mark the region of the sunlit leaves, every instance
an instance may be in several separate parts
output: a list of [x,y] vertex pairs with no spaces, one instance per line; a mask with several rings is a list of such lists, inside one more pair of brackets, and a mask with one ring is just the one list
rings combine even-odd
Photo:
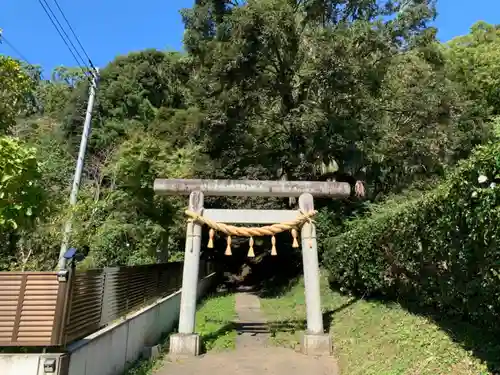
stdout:
[[0,231],[15,229],[24,224],[36,215],[43,204],[39,183],[40,173],[40,166],[35,157],[35,150],[27,147],[14,138],[6,137],[0,137]]
[[[167,140],[157,138],[142,131],[132,135],[118,146],[100,166],[101,176],[96,187],[85,191],[78,209],[75,233],[75,242],[90,245],[89,266],[98,267],[113,264],[134,264],[155,262],[159,255],[164,256],[163,261],[168,259],[167,255],[170,250],[173,256],[182,248],[180,241],[183,235],[183,219],[180,200],[154,196],[153,183],[156,178],[185,178],[194,177],[195,172],[205,167],[206,163],[200,155],[199,147],[189,144],[184,147],[173,148]],[[90,197],[88,193],[99,191],[99,196]]]
[[7,56],[0,55],[0,134],[8,131],[10,127],[14,125],[16,118],[24,107],[26,103],[25,100],[27,95],[30,91],[32,82],[27,74],[23,70],[17,61]]
[[455,38],[445,45],[444,50],[448,59],[448,73],[451,78],[461,83],[468,94],[473,99],[486,110],[495,115],[500,114],[500,27],[482,22],[478,22],[471,29],[470,34]]

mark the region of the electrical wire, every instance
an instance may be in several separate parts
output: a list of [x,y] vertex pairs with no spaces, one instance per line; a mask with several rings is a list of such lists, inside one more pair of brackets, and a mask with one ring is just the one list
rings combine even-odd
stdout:
[[10,47],[19,57],[27,63],[27,64],[32,65],[26,57],[6,38],[1,33],[0,35],[0,44],[3,43],[4,43]]
[[81,49],[87,58],[90,65],[95,71],[96,69],[91,59],[79,39],[70,23],[64,13],[60,6],[58,1],[54,0],[55,3],[59,11],[63,17],[65,21]]
[[[89,69],[86,65],[83,58],[81,56],[65,31],[55,15],[52,11],[46,0],[38,0],[38,1],[54,27],[61,38],[70,52],[78,66],[81,69],[85,76],[87,76],[87,72]],[[62,34],[63,32],[68,40],[68,42]],[[69,42],[74,49],[75,53],[73,50],[68,43]],[[84,65],[87,69],[87,71],[83,68]],[[56,25],[56,21],[59,26]],[[61,30],[58,30],[60,26]],[[77,54],[80,60],[76,56]],[[75,54],[76,51],[76,55]]]
[[[50,6],[47,2],[47,0],[39,0],[40,3],[43,7],[42,2],[45,4],[44,10],[45,10],[47,15],[49,16],[48,12],[50,12],[51,17],[52,15],[51,21],[53,20],[57,23],[58,27],[53,23],[54,27],[55,27],[63,33],[66,38],[66,40],[70,43],[74,51],[80,60],[76,61],[80,64],[81,63],[86,67],[85,61],[69,37],[69,36],[65,30],[62,26],[57,17]],[[59,35],[62,37],[61,33]],[[68,48],[70,48],[67,43]]]

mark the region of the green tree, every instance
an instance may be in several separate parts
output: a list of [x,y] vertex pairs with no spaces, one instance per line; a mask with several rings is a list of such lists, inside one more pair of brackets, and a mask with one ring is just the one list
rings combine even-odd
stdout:
[[15,123],[16,118],[24,108],[26,103],[26,97],[32,88],[32,82],[27,74],[23,70],[19,62],[9,57],[0,55],[0,134],[7,132]]
[[39,185],[40,171],[40,166],[36,159],[34,149],[25,147],[17,140],[12,137],[0,137],[0,229],[16,229],[34,216],[39,211],[42,200],[41,198],[42,192]]
[[[169,131],[171,120],[179,111],[181,115],[189,108],[189,90],[186,85],[191,67],[189,60],[177,52],[163,52],[151,49],[118,57],[101,71],[97,102],[93,120],[93,132],[89,147],[90,154],[96,154],[106,149],[115,147],[130,134],[147,129],[152,126],[152,131],[166,132],[170,134],[175,133],[178,137],[178,127],[174,127],[173,131]],[[76,152],[84,119],[88,97],[88,81],[82,81],[72,91],[64,112],[63,131],[68,139],[72,140]],[[185,117],[189,119],[189,111]]]
[[45,80],[41,81],[36,90],[37,101],[39,102],[41,112],[57,119],[61,119],[63,113],[72,93],[81,82],[86,79],[86,78],[80,68],[70,68],[61,66],[54,69],[49,80]]
[[95,174],[95,178],[88,178],[81,196],[81,203],[78,210],[78,223],[75,232],[75,241],[80,245],[88,244],[91,250],[86,265],[99,266],[114,264],[139,264],[155,262],[157,258],[165,260],[169,257],[175,259],[182,250],[181,240],[183,235],[182,227],[184,222],[181,209],[183,205],[182,200],[165,198],[156,196],[153,190],[154,179],[160,176],[168,178],[186,178],[193,177],[197,171],[202,169],[206,163],[199,151],[199,147],[192,145],[176,149],[172,148],[167,140],[162,140],[141,131],[133,135],[114,150],[99,167],[100,172]]
[[[413,183],[424,189],[459,159],[467,156],[473,148],[491,137],[490,116],[496,115],[497,27],[478,25],[470,35],[441,46],[430,23],[435,15],[435,1],[413,0],[404,2],[368,0],[196,0],[192,8],[183,10],[186,54],[148,49],[118,57],[102,70],[78,205],[73,245],[91,247],[86,266],[153,262],[167,248],[170,259],[178,259],[182,251],[183,229],[182,200],[156,197],[151,186],[156,177],[185,177],[285,179],[365,179],[369,201],[379,201]],[[38,66],[21,66],[21,80],[0,81],[0,107],[10,115],[1,118],[0,128],[20,137],[28,145],[36,148],[37,160],[43,160],[39,184],[49,196],[43,212],[29,231],[20,227],[9,240],[13,247],[9,253],[26,260],[11,267],[51,268],[57,258],[62,222],[66,214],[68,196],[88,98],[89,81],[77,69],[60,67],[45,81]],[[343,218],[364,211],[365,203],[351,200],[344,202],[324,202],[321,226],[333,234],[343,229]],[[244,202],[239,198],[217,201],[217,205],[281,206],[280,200]]]
[[448,72],[451,79],[455,80],[461,84],[464,90],[480,109],[491,115],[496,115],[500,114],[500,27],[488,24],[484,22],[478,22],[472,26],[471,31],[468,35],[455,38],[446,44],[444,48],[448,62]]
[[39,183],[40,175],[40,165],[36,159],[34,149],[26,146],[18,140],[10,137],[2,136],[0,140],[0,241],[0,270],[8,269],[27,259],[27,253],[21,254],[25,257],[20,257],[18,251],[19,234],[26,230],[32,229],[36,219],[44,206],[44,193]]
[[340,171],[355,175],[362,174],[385,189],[392,182],[382,180],[392,172],[394,180],[406,184],[416,177],[415,170],[426,170],[425,174],[430,174],[451,158],[456,143],[461,144],[455,121],[460,116],[462,103],[454,88],[443,72],[443,58],[435,39],[435,30],[428,26],[435,14],[433,1],[408,1],[404,7],[391,2],[361,1],[300,1],[270,0],[235,3],[208,1],[197,1],[195,6],[183,13],[186,26],[185,45],[198,67],[190,82],[197,105],[205,116],[201,127],[206,150],[225,176],[239,175],[266,178],[318,178],[318,165],[338,164]]

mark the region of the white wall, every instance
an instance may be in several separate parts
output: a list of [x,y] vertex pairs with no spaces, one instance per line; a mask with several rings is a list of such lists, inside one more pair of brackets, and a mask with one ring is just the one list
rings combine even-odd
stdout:
[[[180,290],[138,311],[128,315],[121,321],[113,324],[67,347],[70,354],[69,365],[69,375],[120,375],[129,363],[137,360],[145,346],[152,346],[158,342],[162,334],[172,331],[178,320],[180,305]],[[204,296],[215,281],[217,275],[214,273],[200,280],[198,287],[198,297]],[[21,371],[11,375],[30,375],[37,373]],[[0,370],[1,375],[6,374]]]
[[55,354],[0,354],[0,375],[45,375],[44,368],[44,363],[46,359],[56,359],[56,371],[58,372],[60,367],[64,367],[63,363],[66,355],[61,353]]

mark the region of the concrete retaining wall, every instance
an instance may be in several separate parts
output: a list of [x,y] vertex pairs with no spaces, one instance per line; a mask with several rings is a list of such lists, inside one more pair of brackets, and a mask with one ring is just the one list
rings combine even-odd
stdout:
[[[157,344],[163,334],[171,331],[178,320],[180,307],[180,291],[171,295],[157,301],[157,302],[127,316],[121,321],[107,327],[71,345],[68,349],[70,355],[69,364],[69,375],[119,375],[125,370],[128,364],[137,360],[145,347]],[[198,297],[204,297],[216,280],[216,274],[214,273],[200,280],[198,288]]]

